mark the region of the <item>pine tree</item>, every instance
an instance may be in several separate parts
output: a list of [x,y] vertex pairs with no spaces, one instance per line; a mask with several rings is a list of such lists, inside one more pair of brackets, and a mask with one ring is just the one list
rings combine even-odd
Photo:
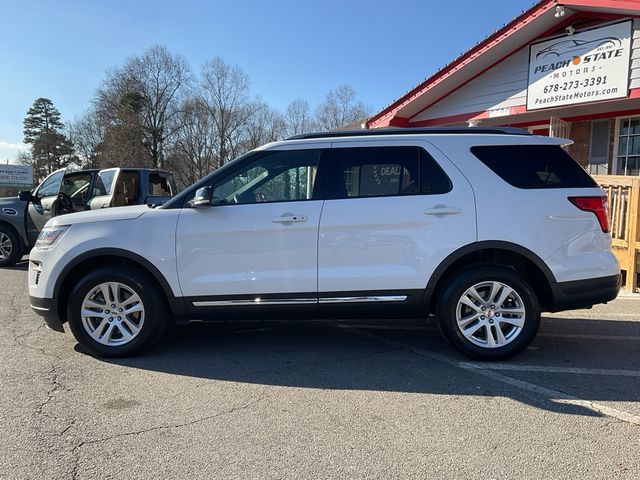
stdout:
[[41,177],[67,165],[74,159],[73,154],[74,149],[72,143],[62,131],[64,126],[60,119],[60,113],[48,98],[38,98],[28,111],[23,123],[24,143],[31,146],[32,165],[34,166],[34,176]]

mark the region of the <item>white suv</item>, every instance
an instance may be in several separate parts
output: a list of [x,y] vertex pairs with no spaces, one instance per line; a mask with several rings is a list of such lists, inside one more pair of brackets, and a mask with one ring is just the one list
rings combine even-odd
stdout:
[[266,145],[222,167],[159,208],[136,206],[67,215],[50,220],[31,253],[29,273],[30,302],[51,328],[60,331],[66,320],[79,343],[93,354],[111,356],[129,354],[157,340],[168,322],[185,323],[197,320],[270,319],[424,318],[435,313],[445,338],[463,353],[479,359],[504,359],[524,350],[537,333],[541,311],[555,311],[588,306],[613,300],[619,291],[620,269],[610,247],[605,196],[590,176],[560,147],[569,141],[535,136],[508,127],[369,130],[305,135]]

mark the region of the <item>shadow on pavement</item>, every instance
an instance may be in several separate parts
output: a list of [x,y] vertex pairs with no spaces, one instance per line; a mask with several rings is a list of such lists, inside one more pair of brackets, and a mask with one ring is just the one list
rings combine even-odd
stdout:
[[19,261],[14,265],[13,266],[7,267],[2,268],[2,270],[28,271],[29,262],[28,257],[24,259]]
[[[324,389],[367,390],[461,396],[502,396],[550,411],[576,415],[599,416],[594,410],[555,401],[458,367],[455,363],[469,361],[448,346],[435,329],[394,329],[388,322],[379,328],[369,327],[378,339],[365,338],[331,324],[315,323],[270,324],[258,323],[237,325],[219,324],[199,324],[172,329],[161,343],[142,355],[133,358],[103,360],[113,364],[140,369],[221,381],[251,383],[285,387]],[[587,375],[513,373],[501,371],[500,374],[569,393],[563,386],[572,383],[571,395],[587,400],[637,402],[640,389],[640,378],[609,378]],[[541,361],[574,367],[596,364],[606,368],[613,346],[581,344],[584,348],[567,354],[566,346],[575,342],[571,339],[539,336],[529,350],[508,362],[519,365]],[[580,332],[596,323],[601,331],[613,326],[619,336],[626,330],[637,332],[638,322],[573,321],[571,330]],[[447,357],[454,363],[443,363],[398,346],[397,341]],[[543,322],[542,332],[553,332],[554,318]],[[629,354],[634,350],[636,360],[639,342],[628,342]],[[594,387],[594,382],[603,382],[603,388]]]

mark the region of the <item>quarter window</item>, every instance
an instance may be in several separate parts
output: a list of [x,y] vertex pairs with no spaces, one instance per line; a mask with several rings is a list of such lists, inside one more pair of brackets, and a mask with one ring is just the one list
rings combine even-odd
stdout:
[[501,145],[499,146],[473,146],[470,151],[483,163],[505,181],[515,187],[523,189],[583,188],[597,187],[595,182],[585,171],[567,152],[557,145]]

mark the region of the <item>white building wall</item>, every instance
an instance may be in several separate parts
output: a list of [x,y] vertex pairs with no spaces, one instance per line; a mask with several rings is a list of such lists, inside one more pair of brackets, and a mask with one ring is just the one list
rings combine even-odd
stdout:
[[[522,105],[526,105],[526,96],[528,76],[529,47],[527,46],[513,54],[497,65],[411,119],[413,122],[461,114],[471,113]],[[632,46],[632,58],[630,66],[630,83],[629,88],[640,88],[640,19],[634,19]]]

